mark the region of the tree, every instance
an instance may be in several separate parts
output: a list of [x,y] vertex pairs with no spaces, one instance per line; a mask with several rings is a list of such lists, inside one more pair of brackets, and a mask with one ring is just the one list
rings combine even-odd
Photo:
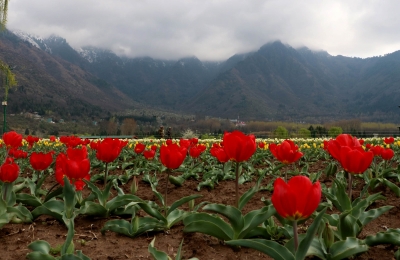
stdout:
[[298,136],[302,138],[307,138],[311,137],[311,131],[305,128],[300,128],[298,131]]
[[121,134],[124,135],[133,135],[135,131],[137,125],[135,120],[131,118],[127,118],[123,120],[121,127]]
[[339,135],[343,133],[343,131],[341,127],[331,127],[328,132],[328,135],[333,138],[335,138]]
[[8,1],[9,0],[0,0],[0,32],[4,30],[5,30],[7,21],[8,2]]
[[281,126],[278,126],[274,131],[274,136],[277,138],[288,138],[288,131],[285,127]]

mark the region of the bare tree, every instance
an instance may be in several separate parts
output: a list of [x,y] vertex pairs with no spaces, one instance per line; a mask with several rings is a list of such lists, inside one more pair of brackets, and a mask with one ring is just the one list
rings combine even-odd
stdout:
[[137,125],[135,120],[131,118],[127,118],[123,120],[121,127],[121,134],[124,135],[133,135],[135,131]]

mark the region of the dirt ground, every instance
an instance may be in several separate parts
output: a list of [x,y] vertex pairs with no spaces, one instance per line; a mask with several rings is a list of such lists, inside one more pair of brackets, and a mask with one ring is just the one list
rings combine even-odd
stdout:
[[[82,250],[84,254],[95,260],[140,259],[153,259],[148,252],[148,245],[155,236],[155,247],[159,250],[166,252],[171,256],[175,254],[183,238],[183,259],[195,257],[201,260],[226,259],[239,259],[248,260],[267,259],[271,258],[255,250],[246,248],[234,249],[215,238],[207,235],[196,233],[183,233],[183,223],[180,223],[167,232],[157,232],[145,234],[133,239],[109,231],[102,235],[100,230],[109,219],[80,216],[75,219],[75,236],[74,241],[76,249]],[[62,224],[50,217],[41,216],[32,224],[7,224],[0,231],[0,259],[7,260],[25,259],[26,255],[30,251],[27,245],[36,240],[47,240],[53,248],[60,248],[65,239],[67,228]],[[193,180],[186,180],[181,188],[168,184],[168,201],[171,203],[183,197],[194,194],[201,194],[202,198],[196,199],[196,204],[202,201],[234,205],[235,186],[233,181],[221,181],[212,191],[204,188],[200,191],[196,189],[199,181]],[[391,204],[394,208],[366,226],[363,230],[359,238],[391,228],[400,228],[400,201],[390,189],[383,188],[379,190],[388,200],[374,203],[373,208]],[[398,247],[390,246],[378,246],[370,248],[368,252],[354,258],[359,260],[386,259],[394,259],[394,253]],[[259,191],[244,208],[244,213],[264,206],[261,197],[270,198],[271,193],[267,191]],[[137,195],[144,200],[157,200],[148,184],[141,181]],[[240,193],[243,193],[255,185],[255,181],[240,185]],[[309,168],[309,172],[315,172],[322,169],[322,164],[318,162]],[[166,175],[158,175],[160,188],[165,187]],[[357,197],[363,185],[359,182],[352,195]],[[122,187],[128,193],[131,182]],[[271,179],[266,178],[261,185],[266,186]],[[52,180],[45,185],[51,185],[56,182]],[[182,208],[187,210],[187,204]],[[114,196],[117,192],[113,190]],[[329,185],[329,181],[325,183]]]

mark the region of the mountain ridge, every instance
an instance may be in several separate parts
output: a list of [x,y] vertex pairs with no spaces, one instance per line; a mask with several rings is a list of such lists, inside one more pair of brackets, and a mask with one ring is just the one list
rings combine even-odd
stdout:
[[[53,36],[47,39],[23,37],[20,32],[21,41],[31,42],[31,46],[45,52],[62,65],[58,71],[51,72],[51,65],[46,72],[59,81],[65,80],[60,70],[74,67],[82,76],[87,73],[85,81],[107,95],[111,103],[119,103],[117,110],[124,110],[127,103],[133,102],[137,106],[145,106],[184,113],[225,118],[242,118],[248,120],[282,120],[303,121],[313,118],[320,121],[353,118],[376,121],[400,120],[396,101],[400,99],[398,84],[400,78],[400,51],[378,57],[364,58],[352,58],[339,55],[334,57],[325,51],[314,51],[304,47],[296,49],[279,41],[270,42],[262,46],[257,51],[234,55],[225,61],[217,62],[204,62],[193,56],[175,60],[159,60],[148,57],[132,58],[120,57],[108,50],[87,46],[77,50],[73,49],[65,39]],[[116,93],[127,102],[123,103],[113,100]]]

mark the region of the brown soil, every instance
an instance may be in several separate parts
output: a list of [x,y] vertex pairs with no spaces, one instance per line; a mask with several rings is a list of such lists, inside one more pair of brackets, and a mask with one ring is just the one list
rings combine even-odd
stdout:
[[[94,260],[139,259],[152,259],[148,251],[148,246],[152,239],[156,237],[155,246],[158,250],[166,252],[171,256],[175,254],[180,243],[184,238],[183,249],[183,259],[195,257],[201,260],[224,259],[250,259],[254,260],[271,258],[255,250],[246,248],[234,249],[213,237],[198,233],[183,233],[183,224],[180,223],[167,232],[159,232],[149,233],[133,239],[109,231],[102,235],[100,230],[109,219],[95,218],[80,216],[75,219],[75,247]],[[7,224],[0,231],[0,259],[7,260],[24,259],[29,250],[27,245],[36,240],[47,240],[53,248],[63,244],[68,229],[62,224],[50,217],[41,216],[32,224]],[[196,188],[199,182],[194,180],[187,180],[182,187],[175,187],[171,184],[168,185],[168,198],[169,204],[183,197],[194,194],[202,194],[202,198],[196,200],[196,204],[202,201],[230,205],[234,204],[235,185],[233,181],[222,181],[212,190],[202,189],[199,193]],[[361,239],[370,234],[374,234],[389,228],[400,228],[400,201],[390,189],[384,188],[379,190],[388,200],[375,203],[374,207],[378,207],[391,204],[394,208],[366,226],[360,235]],[[390,246],[378,246],[370,248],[368,252],[354,258],[362,260],[377,259],[394,259],[394,253],[398,247]],[[272,194],[267,191],[259,191],[245,207],[244,213],[264,206],[261,197],[269,198]],[[157,200],[148,184],[141,182],[137,195],[144,200]],[[254,185],[254,181],[240,185],[240,193],[243,193]],[[323,163],[318,162],[310,167],[309,172],[321,170]],[[159,181],[159,191],[164,191],[166,177],[164,174]],[[358,194],[362,186],[360,180],[354,192],[354,196]],[[127,193],[131,183],[122,186]],[[262,184],[266,186],[271,179],[265,178]],[[52,181],[47,184],[52,186]]]

